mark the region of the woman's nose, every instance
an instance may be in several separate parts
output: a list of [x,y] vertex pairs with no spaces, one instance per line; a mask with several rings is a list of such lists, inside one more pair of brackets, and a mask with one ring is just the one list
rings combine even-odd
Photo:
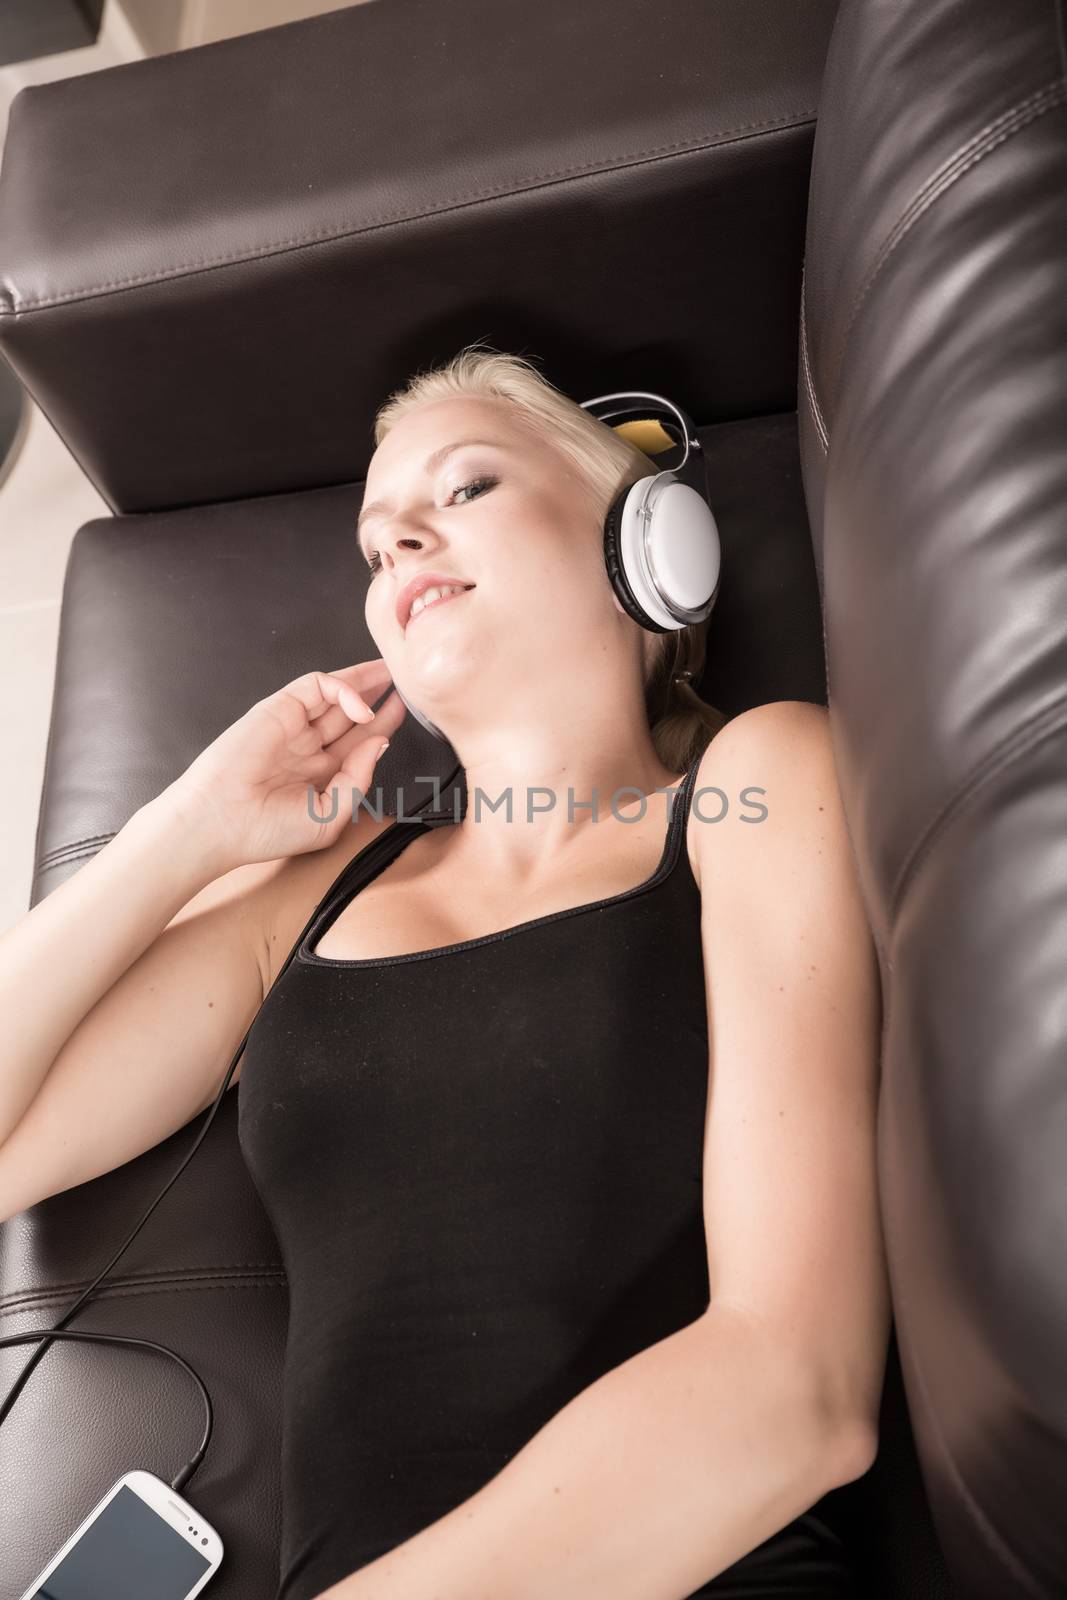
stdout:
[[378,552],[383,555],[387,552],[395,558],[399,550],[421,550],[432,544],[435,538],[433,531],[425,528],[418,529],[410,526],[405,529],[403,525],[396,524],[383,528]]

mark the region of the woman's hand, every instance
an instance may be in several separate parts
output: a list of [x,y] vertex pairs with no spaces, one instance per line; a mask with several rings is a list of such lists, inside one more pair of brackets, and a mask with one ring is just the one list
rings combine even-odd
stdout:
[[331,672],[312,670],[259,701],[209,745],[159,799],[176,807],[185,823],[204,835],[225,870],[243,864],[300,854],[324,848],[336,840],[353,817],[352,789],[368,792],[381,746],[402,723],[407,711],[395,690],[373,715],[368,700],[380,695],[392,679],[381,657]]

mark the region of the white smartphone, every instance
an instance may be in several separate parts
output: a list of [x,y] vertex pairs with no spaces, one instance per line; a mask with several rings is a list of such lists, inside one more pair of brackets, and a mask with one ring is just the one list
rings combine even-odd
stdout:
[[132,1470],[114,1484],[21,1596],[19,1600],[190,1600],[204,1589],[222,1561],[223,1545],[216,1531],[164,1482],[148,1471]]

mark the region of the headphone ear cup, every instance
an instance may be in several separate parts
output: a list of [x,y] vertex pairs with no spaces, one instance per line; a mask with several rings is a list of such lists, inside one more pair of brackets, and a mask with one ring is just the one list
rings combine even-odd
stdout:
[[627,614],[645,630],[660,633],[671,631],[653,620],[637,599],[626,574],[622,554],[620,533],[625,509],[630,496],[639,501],[650,480],[646,478],[628,486],[615,498],[606,516],[604,526],[604,556],[606,568],[615,593]]

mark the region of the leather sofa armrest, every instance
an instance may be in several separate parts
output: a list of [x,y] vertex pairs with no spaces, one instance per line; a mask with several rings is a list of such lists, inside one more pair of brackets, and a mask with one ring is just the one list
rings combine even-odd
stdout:
[[612,386],[605,350],[632,364],[636,329],[654,377],[677,376],[696,415],[708,422],[795,406],[799,286],[817,96],[837,0],[679,0],[658,12],[604,0],[548,0],[516,11],[493,0],[379,0],[220,42],[22,90],[12,104],[0,186],[0,348],[114,511],[142,511],[357,480],[369,459],[372,411],[429,343],[445,357],[473,338],[548,359],[589,394]]

